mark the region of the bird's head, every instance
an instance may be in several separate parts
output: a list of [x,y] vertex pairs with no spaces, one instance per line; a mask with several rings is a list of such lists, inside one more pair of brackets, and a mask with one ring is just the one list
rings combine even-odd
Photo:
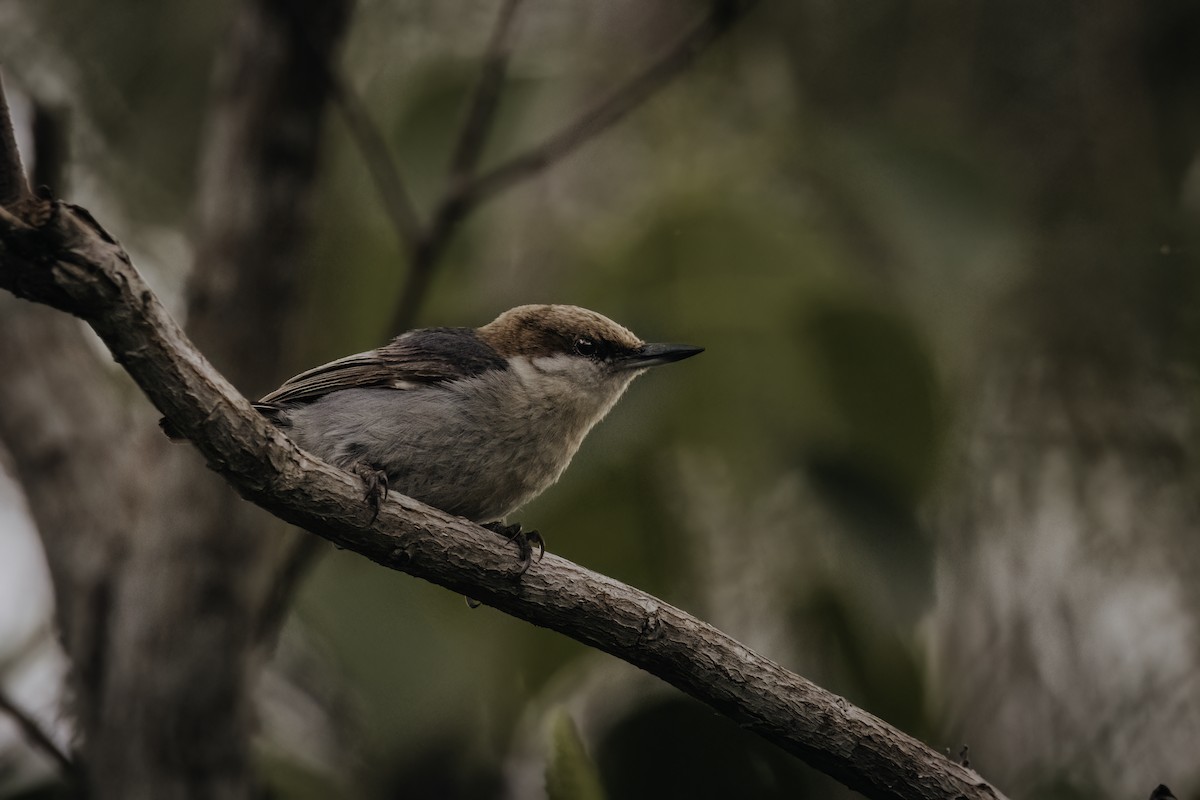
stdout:
[[632,379],[649,367],[681,360],[702,352],[703,348],[689,345],[646,343],[626,328],[593,311],[572,305],[523,305],[505,312],[479,330],[479,336],[522,373],[527,384],[537,386],[556,395],[589,397],[606,411],[616,401]]

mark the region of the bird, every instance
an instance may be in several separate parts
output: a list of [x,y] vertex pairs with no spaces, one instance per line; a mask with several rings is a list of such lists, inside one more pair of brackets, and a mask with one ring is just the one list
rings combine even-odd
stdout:
[[651,367],[691,358],[705,348],[685,344],[647,343],[623,326],[594,311],[573,305],[539,304],[514,307],[481,327],[435,327],[406,331],[379,348],[335,360],[292,377],[253,405],[298,445],[326,462],[362,477],[365,497],[375,513],[391,489],[499,532],[517,543],[520,575],[530,567],[533,544],[544,554],[545,546],[540,534],[503,521],[558,480],[590,430],[609,412],[635,378]]

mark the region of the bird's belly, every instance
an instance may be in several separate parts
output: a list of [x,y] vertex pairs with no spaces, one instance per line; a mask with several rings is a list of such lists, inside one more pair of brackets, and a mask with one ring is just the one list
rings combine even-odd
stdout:
[[386,472],[390,488],[450,513],[481,522],[497,521],[526,503],[554,483],[570,461],[586,430],[544,409],[507,409],[481,403],[471,407],[448,401],[443,393],[348,390],[294,411],[288,430],[300,445],[333,464],[347,470],[361,463]]
[[455,458],[435,453],[417,443],[388,470],[390,485],[396,490],[448,512],[480,522],[499,520],[531,500],[555,482],[569,461],[569,454],[554,453],[533,443],[511,442],[502,445],[482,439],[454,448]]

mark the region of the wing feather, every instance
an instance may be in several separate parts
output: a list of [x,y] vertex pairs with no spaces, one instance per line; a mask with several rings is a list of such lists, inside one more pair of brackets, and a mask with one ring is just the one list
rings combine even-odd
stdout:
[[264,410],[311,402],[334,392],[354,388],[387,388],[402,390],[415,386],[442,383],[474,376],[491,369],[506,369],[508,363],[470,328],[437,328],[412,331],[398,337],[384,347],[342,358],[314,368],[293,377],[254,404]]

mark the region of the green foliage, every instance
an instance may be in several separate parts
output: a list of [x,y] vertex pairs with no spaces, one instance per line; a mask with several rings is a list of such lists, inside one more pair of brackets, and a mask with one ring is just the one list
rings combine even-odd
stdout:
[[261,778],[269,797],[288,798],[292,800],[321,800],[325,798],[336,797],[344,793],[344,788],[333,781],[331,776],[319,770],[307,769],[296,761],[286,757],[263,755],[258,760],[261,772]]
[[734,797],[762,800],[791,800],[804,797],[837,797],[836,789],[829,795],[830,785],[794,759],[706,707],[685,697],[643,702],[609,730],[597,749],[597,759],[611,795],[626,800],[717,800]]
[[814,377],[827,389],[838,420],[837,426],[825,433],[824,449],[842,452],[844,459],[853,462],[863,477],[896,503],[911,507],[921,498],[933,479],[943,420],[935,373],[927,350],[917,338],[910,324],[888,310],[832,302],[815,306],[801,321],[800,336],[813,352]]
[[804,601],[795,608],[796,626],[808,631],[826,663],[829,676],[823,680],[827,688],[903,730],[918,737],[937,735],[928,717],[928,692],[923,660],[919,658],[912,641],[885,616],[879,614],[860,598],[837,585],[809,586]]
[[549,800],[604,800],[605,796],[595,764],[588,755],[571,718],[565,708],[559,707],[550,712],[549,755],[546,771],[546,789]]
[[[21,34],[20,16],[0,45],[7,63],[20,63],[44,94],[69,93],[75,143],[82,143],[81,159],[103,178],[105,191],[119,195],[126,210],[141,221],[166,226],[183,226],[193,199],[197,149],[204,127],[213,41],[225,27],[226,11],[233,5],[223,0],[209,4],[175,6],[133,2],[81,4],[58,0],[47,0],[26,4],[31,18],[41,21],[36,35]],[[71,66],[57,71],[52,65],[62,58]]]

